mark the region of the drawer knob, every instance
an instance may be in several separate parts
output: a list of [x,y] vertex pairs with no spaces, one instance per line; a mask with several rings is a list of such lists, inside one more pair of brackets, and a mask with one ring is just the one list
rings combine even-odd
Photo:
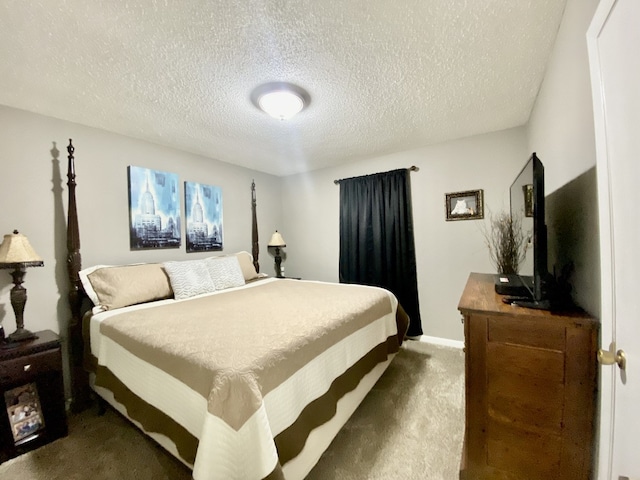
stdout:
[[23,369],[25,372],[29,372],[31,369],[31,365],[29,364],[25,365],[24,365]]

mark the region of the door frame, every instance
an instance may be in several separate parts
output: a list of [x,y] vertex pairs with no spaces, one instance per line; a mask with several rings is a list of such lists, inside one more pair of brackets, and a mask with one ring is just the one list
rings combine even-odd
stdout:
[[[614,256],[612,220],[613,214],[612,210],[611,193],[605,114],[606,107],[602,89],[602,79],[598,46],[598,40],[610,14],[618,0],[601,0],[586,34],[593,102],[596,154],[600,244],[601,292],[601,326],[600,330],[601,348],[608,349],[610,344],[616,340],[615,308]],[[596,479],[601,480],[612,480],[616,383],[617,369],[610,367],[600,368],[599,411],[598,430],[596,434],[598,441],[596,452]]]

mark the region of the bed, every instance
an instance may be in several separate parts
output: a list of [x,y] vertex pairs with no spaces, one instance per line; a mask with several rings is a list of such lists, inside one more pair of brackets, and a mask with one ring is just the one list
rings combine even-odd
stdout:
[[75,192],[74,148],[69,141],[69,203],[68,232],[70,301],[73,317],[69,332],[74,403],[78,409],[87,403],[92,391],[193,470],[195,480],[302,479],[308,474],[338,432],[393,359],[405,335],[409,320],[391,292],[375,287],[266,277],[258,272],[255,191],[252,184],[253,251],[154,264],[81,266]]

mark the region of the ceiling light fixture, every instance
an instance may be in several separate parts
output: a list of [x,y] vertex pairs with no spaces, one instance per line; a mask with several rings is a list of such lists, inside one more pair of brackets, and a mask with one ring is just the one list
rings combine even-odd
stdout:
[[310,95],[303,89],[295,85],[285,82],[270,82],[256,87],[251,94],[251,99],[255,106],[262,110],[271,116],[278,119],[283,120],[289,119],[304,109],[310,102]]

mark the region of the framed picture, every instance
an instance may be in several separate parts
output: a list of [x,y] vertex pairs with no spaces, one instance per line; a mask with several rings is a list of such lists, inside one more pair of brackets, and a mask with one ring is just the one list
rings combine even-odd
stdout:
[[41,407],[36,384],[30,383],[4,392],[4,397],[7,414],[9,418],[9,423],[15,444],[35,437],[45,428],[44,417]]
[[527,184],[522,186],[524,199],[524,209],[525,217],[533,217],[533,184]]
[[475,190],[458,192],[445,194],[445,208],[447,221],[459,220],[484,219],[483,200],[483,190],[479,190]]
[[130,238],[130,246],[131,250],[165,248],[178,248],[181,244],[180,201],[178,179],[177,174],[133,166],[128,166],[129,198]]
[[222,191],[220,187],[191,182],[184,182],[186,213],[186,252],[193,252],[223,250]]

